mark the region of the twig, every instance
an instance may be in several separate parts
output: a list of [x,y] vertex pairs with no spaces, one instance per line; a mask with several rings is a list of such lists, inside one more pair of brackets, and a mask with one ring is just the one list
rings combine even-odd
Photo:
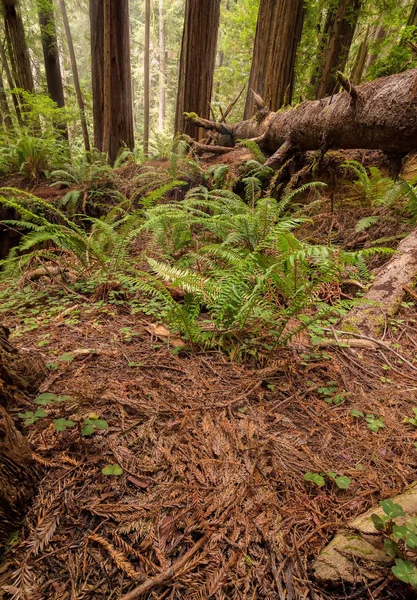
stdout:
[[226,119],[235,105],[237,103],[246,87],[246,82],[236,97],[227,107],[222,118],[222,120],[226,121]]
[[154,577],[149,579],[139,586],[127,594],[120,597],[119,600],[135,600],[152,589],[175,577],[176,573],[183,568],[190,559],[208,540],[209,535],[204,535],[201,539],[180,558],[170,567],[161,573]]
[[404,285],[403,288],[405,292],[415,300],[417,300],[417,293],[409,286],[408,285]]
[[337,78],[340,84],[350,95],[353,101],[356,101],[358,98],[358,93],[356,89],[351,83],[349,79],[342,73],[339,70],[337,73]]
[[417,367],[414,365],[403,356],[397,352],[387,344],[375,338],[350,332],[344,331],[336,331],[327,328],[323,328],[323,330],[328,332],[352,336],[359,339],[367,340],[376,344],[389,351],[393,354],[399,359],[406,364],[413,370],[417,372]]

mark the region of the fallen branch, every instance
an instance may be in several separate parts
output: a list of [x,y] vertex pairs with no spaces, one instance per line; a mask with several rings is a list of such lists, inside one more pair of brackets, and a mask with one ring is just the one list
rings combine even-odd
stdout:
[[208,541],[209,537],[208,535],[204,535],[201,539],[170,567],[155,577],[149,579],[139,586],[127,594],[120,597],[119,600],[135,600],[152,589],[174,578],[178,572],[182,569],[194,554]]
[[390,346],[384,342],[375,338],[364,335],[358,334],[351,332],[323,328],[324,331],[330,332],[337,335],[345,335],[352,336],[356,338],[369,341],[387,350],[393,354],[399,359],[406,364],[413,370],[417,372],[417,367],[414,365]]

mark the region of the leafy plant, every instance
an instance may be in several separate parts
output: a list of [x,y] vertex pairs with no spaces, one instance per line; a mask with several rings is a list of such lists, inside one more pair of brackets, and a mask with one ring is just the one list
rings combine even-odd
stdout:
[[42,418],[46,418],[48,415],[45,410],[46,409],[41,408],[33,412],[34,411],[30,411],[23,413],[18,413],[18,417],[24,420],[24,425],[30,425],[36,423],[36,421]]
[[356,410],[358,409],[353,409],[350,413],[352,417],[357,418],[365,418],[366,423],[368,428],[373,432],[378,433],[380,429],[385,428],[385,423],[383,417],[377,417],[372,414],[366,414],[362,411]]
[[319,473],[307,472],[304,476],[304,480],[310,482],[314,483],[318,487],[323,487],[326,483],[326,476],[335,483],[339,490],[340,489],[345,490],[349,488],[351,484],[351,479],[346,476],[338,476],[336,472],[331,471],[326,473]]
[[342,404],[347,394],[346,390],[339,391],[339,387],[337,383],[338,382],[330,381],[327,386],[321,387],[317,390],[319,394],[323,396],[326,403],[332,403],[336,405]]
[[[417,588],[417,568],[416,564],[417,552],[417,518],[413,517],[404,522],[406,515],[401,505],[398,504],[389,499],[380,502],[384,514],[380,515],[374,513],[370,516],[376,530],[380,532],[383,536],[384,547],[387,554],[390,558],[395,559],[395,565],[392,566],[392,572],[398,579],[416,588]],[[398,525],[395,520],[402,517],[402,524]],[[413,557],[413,561],[408,560]]]
[[404,422],[412,425],[415,427],[417,427],[417,408],[413,408],[414,416],[415,414],[414,418],[409,417],[405,418]]
[[122,467],[120,465],[116,464],[107,464],[102,470],[102,474],[108,476],[118,476],[122,475],[124,471]]

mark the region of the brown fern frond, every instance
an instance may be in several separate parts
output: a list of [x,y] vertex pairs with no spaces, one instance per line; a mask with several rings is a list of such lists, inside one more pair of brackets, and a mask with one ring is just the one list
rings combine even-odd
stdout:
[[115,564],[132,579],[136,579],[138,575],[133,566],[123,553],[115,548],[108,540],[96,534],[91,534],[88,539],[97,543],[106,549]]

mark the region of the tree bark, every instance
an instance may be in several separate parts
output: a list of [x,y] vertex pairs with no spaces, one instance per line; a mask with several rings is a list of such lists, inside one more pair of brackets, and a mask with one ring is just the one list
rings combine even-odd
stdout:
[[72,71],[75,91],[76,92],[77,102],[80,113],[80,119],[83,137],[84,147],[88,157],[91,149],[90,144],[87,124],[85,114],[85,107],[80,84],[77,63],[70,26],[69,23],[66,9],[65,0],[59,0],[60,7],[69,50]]
[[238,139],[255,139],[263,149],[272,152],[279,152],[282,146],[302,151],[336,149],[376,149],[396,153],[405,153],[415,150],[417,137],[417,69],[412,69],[402,73],[365,83],[351,90],[351,94],[345,91],[329,98],[305,102],[291,110],[275,112],[270,112],[263,107],[262,100],[258,97],[259,110],[255,118],[232,125],[193,118],[197,125],[220,133],[218,144],[224,146],[233,146]]
[[165,28],[164,0],[159,0],[159,72],[160,76],[159,89],[159,131],[163,132],[165,128],[166,112],[166,51]]
[[342,327],[347,331],[352,329],[365,335],[376,337],[383,331],[387,320],[396,313],[402,301],[405,292],[404,287],[412,287],[417,279],[417,229],[404,239],[400,244],[395,255],[378,272],[370,288],[364,297],[362,302],[349,312],[343,321]]
[[321,98],[335,93],[339,88],[336,76],[337,71],[344,71],[347,61],[361,7],[362,0],[340,0],[336,11],[330,9],[326,22],[322,46],[323,50],[322,56],[318,58],[322,63],[322,68],[318,67],[318,72],[320,72],[320,77],[316,77],[317,86],[316,97]]
[[407,26],[417,26],[417,0],[414,0],[414,5],[413,3],[412,9],[407,22]]
[[[16,87],[8,64],[5,50],[3,44],[0,43],[0,54],[2,65],[4,69],[6,76],[8,85],[10,90],[12,90]],[[15,93],[12,93],[12,97],[13,103],[15,109],[16,115],[19,125],[22,125],[22,119],[21,114],[18,97]]]
[[150,120],[150,27],[151,13],[150,0],[145,0],[145,36],[144,59],[144,137],[143,141],[144,147],[144,153],[147,157],[149,153],[149,142]]
[[357,85],[361,83],[363,75],[368,54],[369,46],[369,25],[368,27],[365,36],[360,45],[355,62],[351,75],[351,80],[353,85]]
[[90,0],[91,53],[92,63],[92,87],[93,95],[94,133],[95,145],[97,149],[108,154],[110,161],[114,162],[120,149],[124,145],[133,150],[134,145],[134,136],[132,90],[130,67],[130,39],[129,6],[128,0]]
[[12,129],[13,127],[12,119],[11,119],[9,107],[5,91],[1,74],[0,75],[0,107],[2,118],[2,125],[3,129]]
[[31,460],[31,452],[27,442],[15,425],[9,411],[13,404],[18,392],[34,392],[43,378],[43,363],[31,355],[20,355],[14,347],[8,341],[8,332],[7,328],[0,326],[0,551],[10,535],[19,524],[25,504],[30,497],[33,480],[30,466]]
[[10,40],[11,52],[16,67],[17,83],[19,87],[31,93],[34,93],[34,83],[29,54],[26,42],[24,27],[20,9],[20,5],[18,0],[2,0],[4,10],[5,28]]
[[205,118],[209,118],[216,54],[218,31],[220,16],[220,0],[186,0],[184,29],[182,41],[175,124],[175,131],[186,134],[196,139],[201,139],[202,131],[195,125],[184,117],[184,112],[194,112]]
[[370,68],[376,61],[379,55],[380,47],[381,43],[385,38],[387,33],[385,28],[381,26],[378,26],[373,39],[371,46],[371,51],[367,58],[365,66],[365,74],[367,74]]
[[[64,94],[62,80],[55,21],[53,7],[51,0],[37,0],[39,21],[41,33],[41,37],[45,68],[48,92],[51,99],[61,108],[65,106]],[[64,138],[68,139],[68,132],[66,126],[59,123],[58,127]]]
[[251,89],[260,94],[272,110],[276,111],[284,105],[291,103],[294,85],[296,53],[302,34],[305,13],[304,0],[261,0],[259,11],[252,63],[244,115],[245,120],[251,118],[255,112],[255,105]]

